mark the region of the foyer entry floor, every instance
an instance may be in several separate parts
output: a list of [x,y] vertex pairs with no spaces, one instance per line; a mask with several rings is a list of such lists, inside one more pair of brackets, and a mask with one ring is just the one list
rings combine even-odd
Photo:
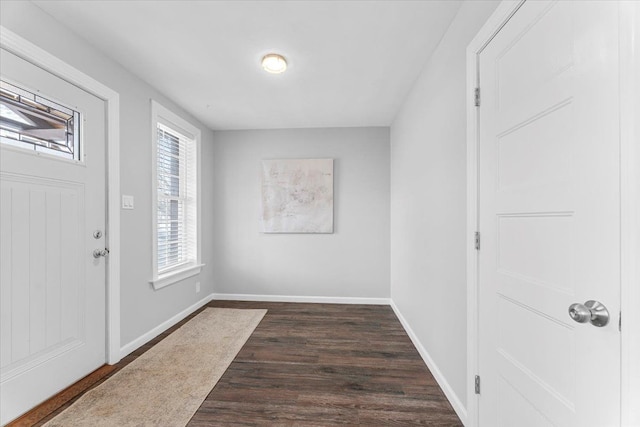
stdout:
[[[207,307],[263,308],[269,311],[190,421],[189,427],[220,426],[333,426],[394,426],[398,425],[463,426],[459,419],[389,306],[213,301]],[[112,369],[103,369],[100,378],[93,381],[81,380],[76,390],[72,387],[29,413],[13,425],[40,425],[65,408],[86,391],[129,363],[201,311],[200,310],[128,356]]]
[[400,425],[462,426],[459,419],[389,306],[242,302],[215,301],[210,306],[240,308],[267,308],[268,312],[230,366],[189,423],[190,427],[248,425],[326,426],[337,425],[385,426]]

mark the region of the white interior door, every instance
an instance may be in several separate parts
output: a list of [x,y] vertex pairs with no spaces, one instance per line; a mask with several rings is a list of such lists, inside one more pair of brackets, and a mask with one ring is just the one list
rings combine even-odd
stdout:
[[[481,92],[479,160],[479,228],[482,236],[479,257],[479,368],[481,379],[479,417],[481,426],[584,426],[603,427],[620,425],[620,336],[618,328],[620,301],[620,179],[618,57],[618,3],[611,1],[526,1],[479,55],[479,75]],[[575,322],[568,314],[569,305],[597,299],[609,310],[610,322],[604,327]]]
[[[4,98],[2,116],[3,140],[0,144],[0,261],[1,265],[0,284],[0,365],[0,424],[10,421],[105,363],[105,258],[93,258],[92,250],[105,247],[105,111],[104,102],[71,84],[2,49],[0,60],[0,78],[14,87],[21,88],[47,99],[38,101],[41,105],[49,100],[80,112],[79,146],[74,148],[77,160],[61,158],[35,144],[17,142],[6,135],[24,124],[30,135],[46,140],[60,130],[43,124],[51,114],[29,108],[29,96],[11,102]],[[103,235],[95,239],[93,232],[99,229]]]

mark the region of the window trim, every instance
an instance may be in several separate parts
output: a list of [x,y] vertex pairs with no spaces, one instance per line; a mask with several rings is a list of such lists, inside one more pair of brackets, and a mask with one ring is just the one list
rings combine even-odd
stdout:
[[[162,288],[199,274],[204,265],[201,261],[201,239],[200,235],[201,225],[201,131],[195,126],[152,99],[151,104],[151,155],[152,201],[151,205],[152,231],[152,269],[153,275],[150,281],[156,291]],[[196,260],[181,265],[167,271],[159,272],[157,263],[158,249],[157,222],[158,197],[157,168],[157,127],[158,123],[171,128],[187,137],[193,139],[195,144],[196,180],[196,228],[195,232],[196,248]]]

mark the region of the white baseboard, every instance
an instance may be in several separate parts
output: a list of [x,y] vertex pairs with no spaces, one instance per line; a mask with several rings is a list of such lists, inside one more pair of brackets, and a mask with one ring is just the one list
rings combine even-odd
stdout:
[[347,304],[382,305],[390,305],[391,300],[388,298],[375,298],[343,297],[298,296],[274,295],[240,294],[234,294],[214,293],[212,299],[217,300],[257,301],[264,302],[286,302],[309,303]]
[[467,425],[467,413],[466,409],[454,391],[427,351],[421,343],[409,324],[393,301],[391,299],[390,304],[393,310],[416,348],[437,382],[443,391],[460,419],[464,425]]
[[123,358],[151,340],[166,330],[178,323],[189,315],[214,299],[214,294],[210,294],[184,310],[132,341],[120,348],[120,358]]

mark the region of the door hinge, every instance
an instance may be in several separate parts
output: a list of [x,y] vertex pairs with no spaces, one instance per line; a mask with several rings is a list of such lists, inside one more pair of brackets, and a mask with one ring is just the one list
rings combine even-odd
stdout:
[[475,383],[474,381],[475,387],[475,394],[480,394],[480,377],[479,375],[475,375]]
[[478,87],[476,87],[474,91],[474,105],[477,107],[481,106],[480,105],[480,88]]
[[474,235],[474,245],[476,250],[480,250],[480,233],[476,231]]

